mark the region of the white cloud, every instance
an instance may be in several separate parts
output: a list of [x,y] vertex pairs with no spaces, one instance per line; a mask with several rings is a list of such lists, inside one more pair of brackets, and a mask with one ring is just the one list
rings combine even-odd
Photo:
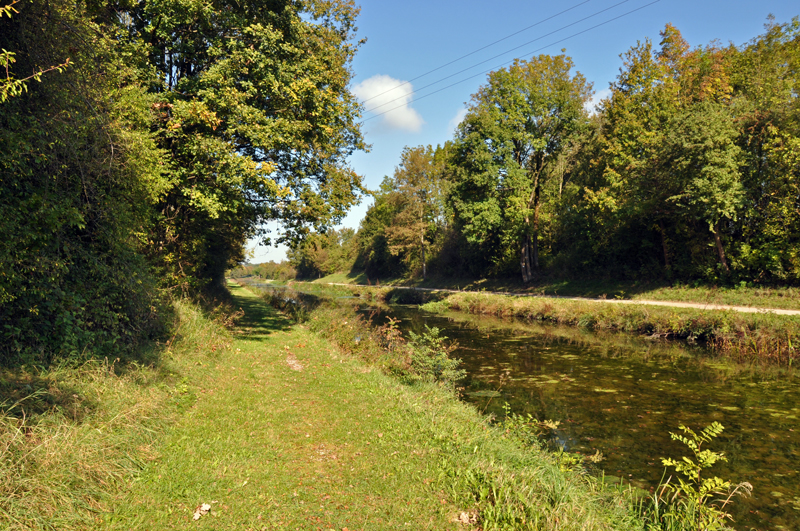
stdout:
[[384,113],[381,117],[383,123],[392,128],[415,132],[419,131],[424,122],[419,113],[410,106],[412,99],[413,86],[409,84],[386,75],[375,75],[354,86],[352,91],[364,104],[365,109],[375,116]]
[[449,132],[452,133],[456,128],[464,119],[468,111],[466,108],[460,108],[457,112],[455,116],[449,121],[448,126]]
[[611,96],[612,92],[610,88],[606,88],[595,93],[589,101],[585,104],[585,108],[588,113],[593,115],[598,111],[597,107],[602,100]]

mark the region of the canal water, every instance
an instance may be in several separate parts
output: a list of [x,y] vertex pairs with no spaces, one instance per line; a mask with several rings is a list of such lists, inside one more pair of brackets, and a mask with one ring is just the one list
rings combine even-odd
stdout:
[[726,429],[708,448],[724,452],[729,461],[717,464],[710,473],[736,483],[746,481],[754,486],[752,498],[737,498],[730,508],[737,529],[800,529],[800,379],[796,374],[737,366],[714,359],[706,349],[694,344],[648,340],[621,334],[597,334],[573,328],[540,325],[453,312],[443,315],[425,313],[413,306],[394,306],[373,318],[374,322],[384,320],[387,313],[401,320],[401,330],[422,333],[425,325],[442,329],[444,334],[459,343],[456,355],[469,375],[462,395],[480,410],[502,418],[506,402],[515,413],[532,415],[539,420],[561,421],[550,443],[588,456],[600,451],[604,457],[596,472],[624,479],[637,487],[649,490],[659,483],[665,470],[660,458],[690,456],[690,450],[670,438],[669,432],[678,432],[681,423],[698,431],[715,420]]
[[660,458],[691,456],[690,450],[670,438],[669,432],[678,433],[681,424],[698,431],[715,420],[726,428],[707,448],[725,453],[728,461],[719,463],[709,472],[733,483],[748,482],[754,487],[750,498],[737,498],[727,509],[735,518],[734,528],[741,530],[800,529],[800,373],[740,366],[716,358],[702,346],[684,342],[645,339],[625,334],[591,332],[580,329],[457,313],[432,314],[404,304],[361,310],[376,325],[384,324],[387,317],[399,318],[401,331],[423,333],[426,326],[437,327],[460,345],[453,355],[461,359],[468,375],[461,395],[481,412],[503,418],[506,403],[512,412],[560,422],[558,429],[548,436],[551,445],[589,456],[599,451],[604,456],[592,472],[621,479],[638,488],[652,491],[666,472]]

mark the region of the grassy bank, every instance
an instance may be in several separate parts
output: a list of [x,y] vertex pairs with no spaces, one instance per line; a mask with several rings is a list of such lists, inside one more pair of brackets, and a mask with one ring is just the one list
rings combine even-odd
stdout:
[[224,529],[642,529],[645,524],[630,494],[607,486],[581,472],[574,460],[540,450],[531,435],[537,428],[521,418],[495,423],[454,398],[452,387],[421,376],[412,357],[391,347],[397,339],[391,326],[372,333],[347,307],[320,306],[304,316],[306,324],[298,325],[243,289],[233,286],[235,303],[245,315],[232,333],[223,326],[224,316],[206,316],[189,304],[177,304],[178,319],[171,342],[136,363],[96,363],[42,373],[22,372],[3,374],[2,392],[5,400],[0,451],[4,483],[0,489],[0,529],[168,529],[173,528]]
[[[576,471],[564,472],[559,458],[536,448],[526,447],[465,404],[457,401],[449,388],[424,379],[410,377],[410,360],[391,347],[396,338],[390,328],[372,333],[348,307],[322,305],[306,316],[306,325],[287,327],[281,333],[264,334],[264,341],[252,344],[237,341],[234,346],[241,349],[241,365],[256,373],[259,388],[246,391],[256,399],[250,416],[238,420],[246,424],[254,447],[263,448],[269,457],[243,455],[233,471],[223,474],[221,461],[211,472],[185,471],[192,479],[185,484],[199,484],[208,498],[232,500],[246,479],[252,492],[261,495],[247,517],[239,503],[228,521],[246,525],[259,517],[267,528],[338,529],[598,529],[610,526],[616,529],[637,529],[641,525],[628,500]],[[219,392],[204,400],[216,400],[207,407],[217,410],[234,405],[223,403],[221,380],[228,379],[227,371],[217,376]],[[204,440],[198,455],[226,453],[187,428],[190,440]],[[165,471],[172,476],[185,474],[176,457],[175,470]],[[161,500],[147,500],[146,505],[160,505]],[[198,402],[199,416],[207,408]],[[296,361],[303,369],[292,370]],[[231,474],[237,481],[225,480]],[[217,519],[216,526],[227,526]]]
[[231,337],[223,325],[224,315],[207,316],[189,303],[179,302],[175,306],[176,320],[170,345],[156,345],[135,360],[113,360],[91,361],[78,366],[61,366],[44,371],[25,368],[0,372],[0,498],[0,528],[12,530],[46,529],[61,530],[99,528],[103,518],[116,504],[115,493],[125,490],[142,469],[158,457],[159,435],[192,401],[188,379],[196,362],[205,362],[230,343]]
[[[515,279],[481,279],[437,277],[423,281],[419,279],[380,279],[380,285],[396,285],[420,287],[435,289],[451,289],[469,291],[497,291],[524,294],[611,299],[670,301],[782,309],[800,309],[800,288],[759,286],[747,283],[736,286],[711,286],[700,284],[634,281],[547,279],[541,279],[528,286]],[[315,283],[366,284],[366,276],[343,273],[337,273],[312,281]]]
[[800,317],[761,313],[744,314],[731,311],[712,311],[689,308],[670,308],[639,305],[616,305],[568,300],[529,298],[466,292],[446,295],[421,307],[432,312],[451,310],[556,323],[598,330],[621,331],[654,337],[677,338],[705,341],[718,353],[743,362],[755,362],[789,366],[796,365],[800,359]]
[[[441,478],[432,485],[450,494],[457,507],[468,507],[458,514],[475,514],[480,529],[594,529],[604,521],[614,529],[697,529],[697,515],[701,513],[724,529],[723,513],[712,507],[694,505],[690,499],[680,498],[673,504],[661,499],[653,505],[654,496],[640,491],[637,499],[632,491],[616,490],[583,473],[582,462],[590,462],[597,456],[545,452],[539,444],[536,434],[549,425],[513,414],[493,421],[455,401],[453,392],[446,386],[431,387],[429,380],[413,378],[415,369],[392,321],[378,328],[368,326],[354,309],[359,304],[348,305],[346,300],[329,299],[305,305],[306,312],[295,311],[312,331],[336,344],[342,354],[367,362],[368,367],[379,368],[395,382],[414,383],[406,388],[413,396],[441,397],[433,402],[423,402],[415,407],[415,432],[425,433],[427,441],[436,441],[434,456],[440,456],[435,476]],[[282,309],[303,299],[295,291],[266,292],[264,298]],[[439,400],[453,407],[437,413],[428,407]],[[366,295],[392,295],[392,290],[370,290]],[[418,415],[431,417],[419,423]],[[388,407],[390,417],[395,407]]]
[[[800,317],[762,313],[741,313],[734,311],[712,310],[629,304],[621,305],[563,299],[524,297],[465,291],[457,293],[405,290],[386,287],[354,286],[331,286],[331,289],[346,289],[366,300],[391,301],[408,304],[420,304],[423,310],[434,312],[457,311],[581,327],[589,330],[633,333],[654,338],[672,338],[706,342],[714,352],[742,363],[755,363],[789,367],[793,367],[800,363]],[[322,285],[302,283],[303,288],[324,292]]]

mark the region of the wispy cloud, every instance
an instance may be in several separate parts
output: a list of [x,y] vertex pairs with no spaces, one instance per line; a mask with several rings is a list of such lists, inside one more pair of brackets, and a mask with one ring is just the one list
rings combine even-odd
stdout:
[[457,127],[464,119],[468,111],[467,109],[462,107],[457,112],[455,116],[449,121],[448,126],[449,132],[453,132]]
[[364,103],[365,109],[376,115],[384,113],[380,118],[384,124],[392,128],[415,132],[419,131],[424,122],[419,113],[411,107],[413,86],[386,75],[375,75],[354,86],[351,91]]
[[603,99],[610,97],[612,93],[611,89],[607,88],[595,93],[589,101],[585,104],[585,108],[588,113],[593,115],[598,111],[597,107]]

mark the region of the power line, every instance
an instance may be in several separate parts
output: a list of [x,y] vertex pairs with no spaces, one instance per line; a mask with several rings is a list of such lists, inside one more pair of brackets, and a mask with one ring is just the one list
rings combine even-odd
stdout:
[[[419,88],[408,94],[398,97],[364,111],[370,113],[401,99],[447,80],[481,65],[510,53],[530,44],[594,17],[630,1],[631,0],[622,0],[622,1],[594,13],[534,39],[477,63]],[[401,86],[400,85],[384,92],[384,94]]]
[[[537,49],[525,55],[530,55],[577,36],[624,17],[659,2],[661,0],[656,0],[591,27]],[[479,76],[484,75],[513,62],[513,59],[486,71],[475,74],[456,82],[419,97],[417,100],[423,99],[452,87],[459,84]],[[393,108],[365,119],[361,123],[377,118],[393,111],[404,107],[405,104]]]
[[399,85],[367,99],[362,102],[362,104],[366,103],[387,93],[397,89],[412,82],[444,68],[459,61],[515,36],[574,9],[593,0],[584,0],[584,1],[538,22],[504,37],[455,59],[406,81]]

